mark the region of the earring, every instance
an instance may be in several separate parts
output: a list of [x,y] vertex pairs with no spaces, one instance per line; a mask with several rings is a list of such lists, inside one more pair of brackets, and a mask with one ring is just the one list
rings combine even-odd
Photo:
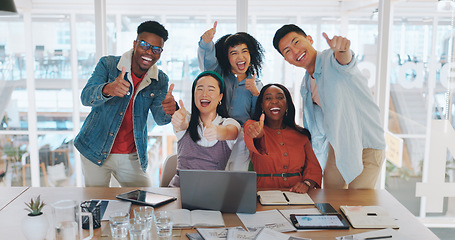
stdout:
[[219,104],[220,105],[223,103],[220,101]]
[[288,115],[288,109],[286,109],[285,114],[287,117]]

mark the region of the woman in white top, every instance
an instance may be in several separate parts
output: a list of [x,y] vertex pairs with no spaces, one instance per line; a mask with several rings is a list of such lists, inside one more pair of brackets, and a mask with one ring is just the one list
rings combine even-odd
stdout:
[[237,140],[238,135],[241,126],[237,121],[231,118],[227,118],[227,113],[225,105],[223,101],[225,87],[223,79],[218,73],[211,71],[205,71],[198,75],[192,86],[192,100],[191,115],[188,114],[181,100],[180,101],[180,109],[174,113],[171,121],[178,140],[178,147],[177,152],[178,156],[177,173],[168,185],[175,188],[180,186],[178,171],[180,169],[224,170],[230,155],[232,147]]

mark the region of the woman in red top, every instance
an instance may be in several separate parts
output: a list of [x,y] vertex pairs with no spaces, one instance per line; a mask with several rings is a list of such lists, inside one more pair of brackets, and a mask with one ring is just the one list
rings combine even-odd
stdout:
[[310,141],[311,137],[309,131],[295,124],[295,108],[290,94],[286,87],[280,84],[269,84],[263,87],[258,97],[254,114],[252,120],[248,120],[244,125],[245,133],[245,142],[249,150],[254,169],[257,173],[257,188],[290,188],[290,191],[301,193],[306,193],[309,189],[316,188],[320,188],[322,179],[322,170],[312,149]]

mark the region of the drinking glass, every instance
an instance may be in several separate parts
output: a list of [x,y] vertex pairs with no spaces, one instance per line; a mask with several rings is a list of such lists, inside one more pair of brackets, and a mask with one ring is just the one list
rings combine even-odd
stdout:
[[128,233],[129,217],[129,213],[121,211],[117,212],[113,212],[109,217],[109,220],[112,238],[115,239],[123,239],[127,238]]
[[142,207],[135,208],[134,211],[134,216],[137,220],[138,221],[145,221],[146,225],[146,230],[147,234],[146,238],[147,240],[151,240],[152,238],[152,230],[154,215],[154,208],[149,206],[140,206]]
[[[93,236],[93,218],[91,213],[87,212],[81,212],[81,208],[77,202],[72,200],[61,200],[52,204],[51,203],[53,215],[53,225],[55,233],[55,240],[68,240],[91,239]],[[89,217],[89,222],[90,236],[83,239],[82,220],[82,216],[86,216]]]
[[148,238],[147,235],[148,225],[147,220],[143,219],[135,218],[131,218],[133,219],[130,219],[128,228],[129,232],[130,240],[145,240]]
[[170,213],[166,211],[159,211],[161,212],[156,212],[155,217],[155,222],[157,233],[158,238],[164,240],[164,239],[168,240],[172,239],[173,218],[171,214],[172,213]]

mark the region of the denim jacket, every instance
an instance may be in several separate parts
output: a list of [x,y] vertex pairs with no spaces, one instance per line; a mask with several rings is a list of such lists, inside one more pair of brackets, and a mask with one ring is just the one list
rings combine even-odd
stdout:
[[[240,82],[239,83],[237,78],[233,73],[225,74],[223,72],[217,61],[215,50],[215,46],[213,42],[207,43],[205,43],[201,38],[199,42],[198,55],[199,66],[202,72],[208,70],[218,72],[223,78],[226,86],[224,91],[226,91],[224,96],[229,117],[233,118],[239,122],[242,125],[251,118],[254,112],[257,99],[245,86],[245,79]],[[262,89],[263,85],[262,81],[256,78],[255,81],[256,86],[259,91]],[[251,79],[253,76],[249,74],[246,79]]]
[[147,151],[147,118],[149,110],[152,112],[155,122],[159,125],[163,125],[169,123],[171,119],[171,115],[166,115],[161,104],[167,93],[169,80],[167,75],[163,72],[155,65],[150,68],[139,85],[137,90],[135,96],[129,95],[122,97],[105,97],[102,93],[102,89],[106,84],[114,81],[120,74],[123,66],[127,70],[124,79],[131,83],[129,92],[134,93],[131,75],[131,70],[132,49],[121,56],[106,56],[101,58],[86,85],[82,91],[81,100],[83,105],[92,107],[90,114],[87,117],[79,133],[75,138],[74,145],[82,155],[97,165],[101,166],[108,156],[120,127],[123,120],[123,114],[126,110],[131,98],[134,97],[133,102],[133,128],[135,143],[143,172],[146,170],[148,163],[146,149]]

